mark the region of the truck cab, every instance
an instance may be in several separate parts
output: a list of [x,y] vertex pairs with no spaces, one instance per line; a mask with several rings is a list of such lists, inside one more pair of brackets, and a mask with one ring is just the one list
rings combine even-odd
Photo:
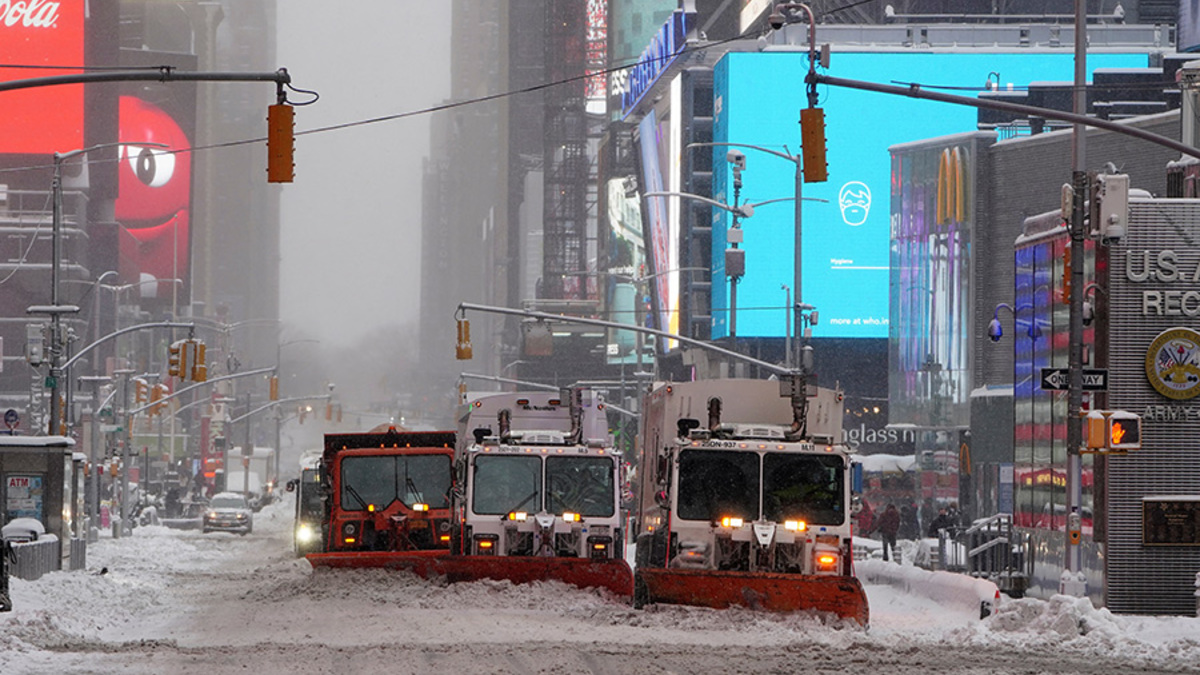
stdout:
[[738,604],[776,610],[819,609],[867,623],[866,597],[852,571],[852,470],[848,447],[841,445],[842,396],[836,389],[813,390],[787,382],[732,379],[661,384],[648,395],[643,420],[634,600],[637,607],[654,602],[720,607]]
[[390,428],[382,433],[326,434],[319,481],[324,485],[325,515],[324,551],[331,553],[359,551],[379,552],[445,550],[450,546],[450,495],[453,485],[452,465],[455,439],[454,432],[412,432]]
[[[456,462],[459,489],[456,493],[457,545],[454,550],[464,555],[560,557],[599,560],[622,557],[622,520],[620,506],[621,456],[607,439],[607,423],[595,416],[603,415],[602,403],[585,413],[579,391],[575,413],[570,403],[558,395],[535,392],[491,397],[476,402],[464,420],[464,426],[473,427],[469,441],[461,446]],[[599,437],[584,437],[584,428],[591,428]],[[487,425],[488,412],[496,417]]]

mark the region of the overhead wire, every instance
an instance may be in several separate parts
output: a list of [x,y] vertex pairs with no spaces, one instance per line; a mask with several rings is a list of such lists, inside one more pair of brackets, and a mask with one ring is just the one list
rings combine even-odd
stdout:
[[[409,118],[513,97],[631,69],[647,63],[680,57],[701,52],[724,44],[752,38],[756,35],[739,34],[739,35],[686,48],[669,57],[653,57],[603,69],[589,71],[583,74],[560,80],[541,83],[513,90],[457,101],[453,101],[415,110],[296,131],[293,136],[305,136]],[[164,151],[173,154],[242,146],[267,141],[267,136],[261,136]],[[287,101],[295,106],[314,104],[319,97],[317,92],[298,88],[288,84],[287,88],[297,92],[312,95],[313,99],[302,103]],[[0,169],[0,174],[52,168],[51,164]],[[81,67],[47,66],[59,69],[84,69]],[[88,160],[89,164],[110,162],[115,160]],[[11,67],[0,63],[0,68]]]

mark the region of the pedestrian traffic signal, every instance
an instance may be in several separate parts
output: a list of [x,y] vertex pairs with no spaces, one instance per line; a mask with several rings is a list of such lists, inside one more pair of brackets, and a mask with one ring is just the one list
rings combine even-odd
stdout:
[[206,346],[202,341],[195,339],[190,339],[188,342],[190,346],[189,350],[190,372],[190,379],[195,382],[207,382]]
[[801,110],[800,118],[802,142],[803,174],[804,181],[810,183],[825,182],[829,176],[827,172],[825,126],[823,109],[817,108],[806,108]]
[[149,399],[149,385],[147,381],[141,378],[134,378],[135,390],[135,404],[139,406],[146,403]]
[[189,372],[188,363],[188,340],[179,340],[169,345],[168,370],[168,374],[173,377],[177,377],[182,379],[186,379]]
[[286,103],[268,106],[268,183],[291,183],[294,178],[294,108]]
[[1141,448],[1141,417],[1134,413],[1118,410],[1108,415],[1106,420],[1108,445],[1109,450],[1135,450]]

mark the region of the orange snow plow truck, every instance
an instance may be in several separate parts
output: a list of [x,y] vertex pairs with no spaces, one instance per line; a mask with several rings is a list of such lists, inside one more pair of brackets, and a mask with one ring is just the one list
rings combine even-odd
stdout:
[[451,525],[450,502],[455,434],[450,432],[399,431],[394,427],[363,433],[327,434],[324,438],[324,450],[319,467],[321,483],[324,487],[323,552],[306,555],[313,567],[423,567],[429,560],[449,552]]
[[642,420],[642,453],[636,541],[635,607],[657,602],[722,608],[737,605],[776,611],[817,610],[868,625],[868,603],[860,582],[852,575],[851,468],[848,448],[840,444],[843,405],[840,391],[806,387],[801,377],[777,381],[734,379],[659,384],[648,394]]

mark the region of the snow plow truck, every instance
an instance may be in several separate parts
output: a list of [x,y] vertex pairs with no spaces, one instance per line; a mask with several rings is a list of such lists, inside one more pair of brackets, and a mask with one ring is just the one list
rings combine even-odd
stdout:
[[436,557],[448,553],[451,539],[450,495],[452,490],[455,433],[447,431],[401,431],[392,426],[363,433],[326,434],[320,466],[320,483],[323,487],[324,514],[322,551],[305,556],[314,567],[378,567],[422,570]]
[[629,598],[633,589],[632,571],[623,557],[623,535],[621,507],[621,454],[610,445],[604,405],[589,392],[577,389],[558,394],[543,392],[505,393],[474,400],[460,419],[459,447],[457,452],[452,549],[457,558],[454,564],[477,578],[506,579],[516,583],[556,579],[582,588],[599,587]]
[[647,395],[642,421],[642,449],[636,541],[634,607],[655,603],[681,604],[721,608],[737,605],[776,611],[817,610],[868,625],[869,611],[863,588],[852,572],[851,466],[848,449],[840,443],[843,406],[841,392],[825,388],[811,391],[799,377],[777,381],[733,379],[659,384]]

